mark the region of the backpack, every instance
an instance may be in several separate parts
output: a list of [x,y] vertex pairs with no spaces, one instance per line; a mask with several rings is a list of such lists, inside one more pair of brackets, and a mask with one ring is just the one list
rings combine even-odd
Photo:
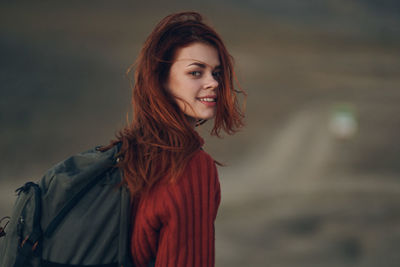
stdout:
[[128,189],[121,183],[122,179],[121,170],[113,166],[119,161],[118,155],[120,147],[119,143],[103,153],[98,147],[72,156],[49,169],[38,183],[29,182],[17,190],[18,196],[14,206],[11,218],[5,231],[5,236],[0,239],[0,267],[47,267],[51,266],[64,267],[73,266],[77,267],[90,266],[108,267],[117,266],[132,267],[132,262],[130,256],[130,198]]

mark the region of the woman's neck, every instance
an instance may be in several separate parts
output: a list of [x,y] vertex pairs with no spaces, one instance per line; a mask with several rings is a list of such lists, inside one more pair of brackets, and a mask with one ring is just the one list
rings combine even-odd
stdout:
[[195,128],[197,121],[198,120],[190,116],[185,115],[187,116],[186,117],[190,125],[194,128]]

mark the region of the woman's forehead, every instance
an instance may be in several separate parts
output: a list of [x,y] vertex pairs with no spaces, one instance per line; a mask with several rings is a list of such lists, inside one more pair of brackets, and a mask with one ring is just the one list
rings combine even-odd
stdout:
[[201,43],[195,43],[185,47],[181,48],[177,50],[175,58],[175,62],[178,62],[185,66],[194,65],[199,65],[199,64],[213,68],[220,66],[219,54],[216,48],[213,47],[213,46]]

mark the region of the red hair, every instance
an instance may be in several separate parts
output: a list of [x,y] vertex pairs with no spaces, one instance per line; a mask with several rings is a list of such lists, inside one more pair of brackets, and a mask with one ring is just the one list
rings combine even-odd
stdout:
[[242,127],[244,115],[239,107],[237,93],[244,91],[234,89],[233,81],[234,77],[233,61],[221,39],[214,29],[204,23],[200,14],[195,12],[183,12],[170,15],[161,20],[148,37],[135,63],[127,71],[127,75],[135,67],[132,103],[135,118],[117,134],[117,139],[104,149],[108,148],[118,142],[122,142],[120,155],[124,155],[118,166],[123,169],[124,180],[133,196],[145,189],[149,188],[166,175],[171,179],[178,178],[193,155],[202,145],[198,135],[176,103],[172,96],[168,93],[164,86],[177,49],[184,47],[196,42],[203,42],[216,48],[219,54],[222,70],[219,82],[217,108],[214,124],[211,134],[220,137],[220,131],[224,130],[227,134],[232,134]]

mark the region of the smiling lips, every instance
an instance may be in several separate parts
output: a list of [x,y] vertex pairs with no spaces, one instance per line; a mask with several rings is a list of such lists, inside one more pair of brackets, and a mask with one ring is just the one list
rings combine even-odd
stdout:
[[207,106],[215,106],[216,104],[217,97],[215,96],[205,96],[207,97],[198,98],[199,101]]

